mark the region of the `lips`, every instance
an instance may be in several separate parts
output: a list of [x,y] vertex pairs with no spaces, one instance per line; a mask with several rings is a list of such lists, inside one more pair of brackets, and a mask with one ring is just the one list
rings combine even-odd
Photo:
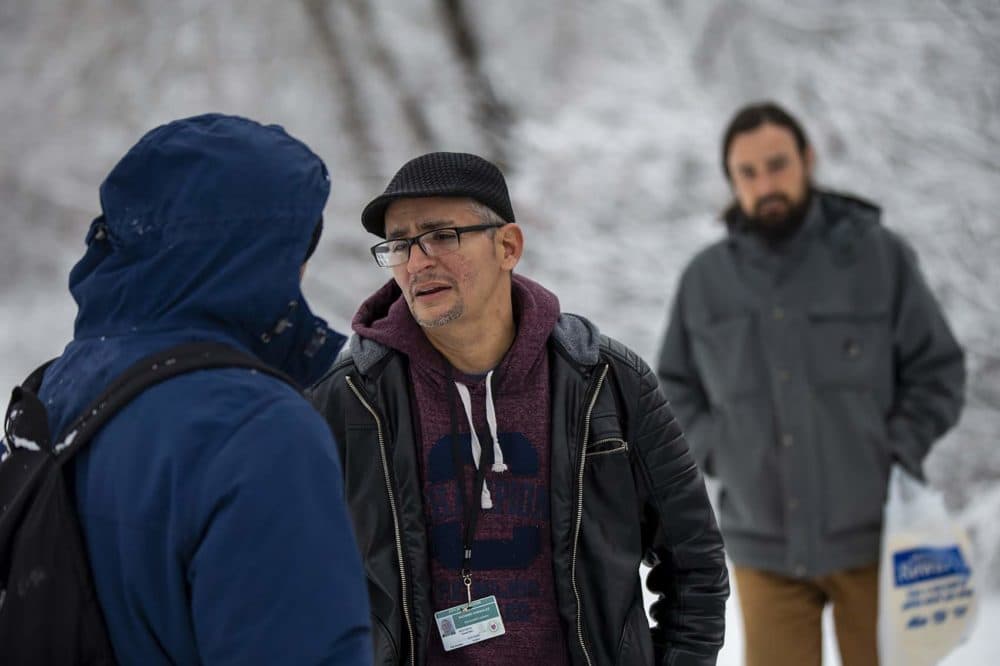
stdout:
[[418,297],[433,295],[444,291],[450,288],[448,287],[433,287],[433,288],[417,290],[415,295]]
[[776,212],[783,211],[790,207],[790,202],[788,198],[783,195],[777,194],[762,197],[756,204],[756,214],[761,215]]
[[430,283],[411,288],[411,292],[415,298],[430,297],[451,289],[450,285],[442,283]]

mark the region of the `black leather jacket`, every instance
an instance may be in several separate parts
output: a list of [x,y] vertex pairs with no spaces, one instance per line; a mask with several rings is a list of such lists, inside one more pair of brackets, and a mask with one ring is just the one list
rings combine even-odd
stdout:
[[[649,366],[623,345],[602,335],[585,319],[563,314],[550,338],[551,442],[551,538],[557,603],[572,663],[577,666],[670,664],[675,666],[714,664],[723,641],[725,605],[729,590],[722,540],[700,474]],[[376,664],[420,666],[426,662],[426,641],[434,635],[427,539],[410,398],[406,356],[372,341],[354,336],[348,351],[312,390],[312,398],[332,426],[339,448],[345,476],[345,489],[368,578]],[[653,567],[646,584],[659,598],[650,611],[656,624],[649,629],[638,572],[640,560]]]

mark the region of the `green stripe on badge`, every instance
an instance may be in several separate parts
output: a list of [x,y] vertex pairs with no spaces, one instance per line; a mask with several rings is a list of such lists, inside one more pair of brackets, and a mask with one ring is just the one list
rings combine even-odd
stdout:
[[457,630],[495,617],[499,614],[495,600],[491,597],[474,601],[467,611],[458,610],[453,617]]
[[494,596],[473,600],[467,611],[462,606],[437,612],[434,617],[439,620],[447,617],[451,617],[456,628],[459,629],[487,620],[498,617],[500,613]]

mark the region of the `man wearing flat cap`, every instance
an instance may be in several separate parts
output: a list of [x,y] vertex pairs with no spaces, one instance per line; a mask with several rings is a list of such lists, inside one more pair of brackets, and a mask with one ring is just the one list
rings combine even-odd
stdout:
[[[728,582],[723,546],[701,477],[651,371],[638,356],[579,316],[561,313],[556,295],[514,271],[525,247],[502,174],[492,163],[468,153],[431,153],[406,163],[361,215],[364,228],[382,239],[370,250],[377,265],[391,272],[392,279],[363,303],[353,319],[350,346],[311,393],[333,429],[341,454],[348,502],[367,574],[377,664],[531,664],[596,666],[606,664],[714,664],[723,639]],[[648,622],[638,570],[641,561],[652,567],[647,586],[657,597]]]

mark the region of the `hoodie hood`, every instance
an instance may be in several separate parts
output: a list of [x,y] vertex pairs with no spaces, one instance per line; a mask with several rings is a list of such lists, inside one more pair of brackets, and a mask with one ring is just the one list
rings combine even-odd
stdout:
[[84,256],[70,273],[70,290],[79,307],[74,340],[187,330],[187,337],[216,339],[243,348],[308,386],[333,360],[344,339],[309,311],[300,289],[300,272],[330,190],[328,171],[320,158],[277,125],[265,126],[244,118],[210,114],[172,122],[148,132],[115,167],[99,189],[103,214],[92,223]]
[[48,407],[51,432],[56,435],[117,376],[144,356],[189,341],[216,341],[238,348],[285,372],[302,386],[310,385],[329,367],[345,339],[311,313],[301,294],[299,273],[330,188],[326,168],[318,157],[278,126],[264,126],[246,119],[217,115],[207,115],[176,121],[151,131],[121,160],[101,186],[102,215],[90,225],[85,254],[70,273],[70,290],[78,305],[74,338],[46,372],[41,393]]
[[[366,339],[384,347],[397,350],[408,356],[411,362],[427,366],[445,378],[447,371],[447,364],[442,356],[430,343],[423,330],[412,317],[405,299],[395,281],[390,280],[363,303],[352,321],[352,328],[360,339],[355,345],[360,349]],[[513,310],[517,328],[515,340],[496,370],[501,382],[519,382],[530,372],[545,352],[548,339],[560,317],[559,301],[555,295],[534,281],[516,274],[512,278]]]

